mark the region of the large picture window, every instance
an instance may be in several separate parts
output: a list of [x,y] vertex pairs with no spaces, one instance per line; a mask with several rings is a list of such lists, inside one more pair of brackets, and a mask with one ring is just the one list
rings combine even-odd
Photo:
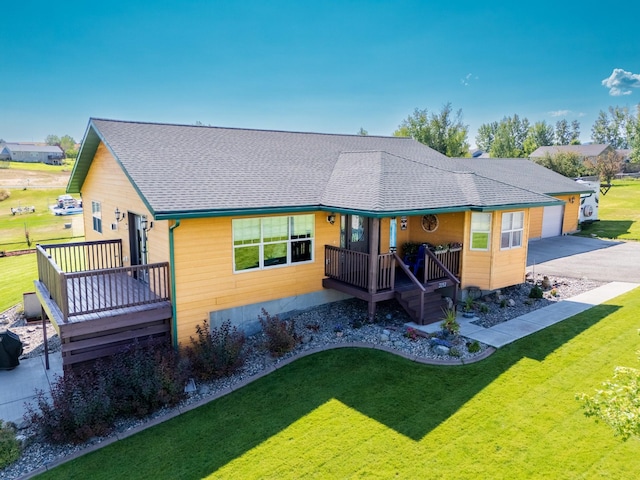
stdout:
[[290,216],[238,219],[232,221],[233,237],[234,271],[240,271],[253,270],[304,262],[313,261],[314,214]]
[[99,233],[102,233],[102,229],[101,206],[101,202],[92,201],[92,218],[93,230]]
[[524,225],[524,212],[511,212],[509,213],[503,213],[502,217],[501,240],[501,249],[507,249],[518,248],[522,246],[522,242]]
[[470,237],[471,250],[489,250],[490,240],[491,223],[492,213],[486,213],[472,212],[471,217],[471,239]]

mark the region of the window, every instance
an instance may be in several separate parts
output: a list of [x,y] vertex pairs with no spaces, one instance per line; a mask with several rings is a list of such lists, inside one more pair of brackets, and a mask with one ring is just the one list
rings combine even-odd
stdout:
[[507,249],[518,248],[522,246],[523,229],[524,219],[524,212],[519,212],[503,213],[502,218],[501,241],[501,249]]
[[314,214],[293,216],[238,219],[232,221],[234,256],[234,271],[240,271],[260,269],[303,262],[313,261]]
[[102,233],[102,229],[101,206],[101,202],[92,201],[92,210],[93,230],[99,233]]
[[482,213],[472,212],[471,223],[471,237],[470,242],[471,246],[471,250],[489,250],[489,245],[492,213]]

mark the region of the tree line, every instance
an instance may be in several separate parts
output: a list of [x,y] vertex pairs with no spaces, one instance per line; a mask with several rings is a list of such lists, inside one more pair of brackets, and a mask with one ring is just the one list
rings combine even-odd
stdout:
[[47,145],[60,147],[64,153],[66,158],[76,158],[78,153],[75,140],[70,135],[66,135],[59,137],[56,135],[51,134],[46,137],[45,142]]
[[[531,124],[527,117],[521,118],[515,113],[513,116],[506,116],[501,120],[483,124],[479,128],[475,139],[477,147],[486,152],[493,158],[514,158],[527,157],[539,147],[557,145],[580,145],[580,125],[578,120],[569,121],[562,119],[552,125],[543,120]],[[454,112],[450,102],[443,106],[440,112],[430,112],[426,109],[417,109],[403,121],[392,135],[410,137],[450,157],[460,157],[469,156],[468,125],[464,124],[461,108]],[[597,119],[591,129],[591,138],[594,143],[610,145],[613,149],[631,149],[631,161],[640,163],[640,104],[635,113],[626,107],[610,106],[607,112],[600,111]],[[359,134],[367,133],[361,128]]]

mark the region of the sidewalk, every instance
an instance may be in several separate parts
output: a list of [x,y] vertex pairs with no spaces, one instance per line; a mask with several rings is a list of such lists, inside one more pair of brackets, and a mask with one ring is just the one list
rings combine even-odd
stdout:
[[[533,311],[511,320],[501,323],[490,328],[486,328],[473,324],[474,318],[469,319],[458,315],[458,321],[461,327],[460,334],[471,339],[499,348],[515,341],[582,312],[596,305],[603,303],[632,290],[640,285],[636,283],[618,282],[612,282],[595,289],[539,309]],[[440,324],[437,322],[429,325],[409,324],[416,329],[428,333],[434,333],[440,330]]]
[[43,354],[37,357],[20,360],[20,364],[12,370],[0,370],[0,419],[4,421],[10,421],[21,424],[25,410],[25,403],[35,404],[36,398],[35,393],[36,389],[50,392],[51,385],[55,380],[56,376],[62,376],[62,355],[52,353],[49,357],[50,363],[50,369],[46,371]]

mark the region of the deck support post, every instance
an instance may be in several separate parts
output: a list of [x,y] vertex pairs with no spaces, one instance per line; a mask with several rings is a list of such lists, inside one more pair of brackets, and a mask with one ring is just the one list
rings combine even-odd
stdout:
[[41,305],[41,314],[43,334],[43,345],[45,356],[45,365],[46,371],[50,369],[49,359],[48,344],[46,320],[47,317],[44,309]]
[[[378,276],[378,259],[380,239],[380,218],[372,218],[370,223],[369,256],[369,267],[368,292],[372,295],[377,292]],[[368,317],[369,322],[373,322],[375,318],[376,304],[374,300],[370,299],[368,302]]]

